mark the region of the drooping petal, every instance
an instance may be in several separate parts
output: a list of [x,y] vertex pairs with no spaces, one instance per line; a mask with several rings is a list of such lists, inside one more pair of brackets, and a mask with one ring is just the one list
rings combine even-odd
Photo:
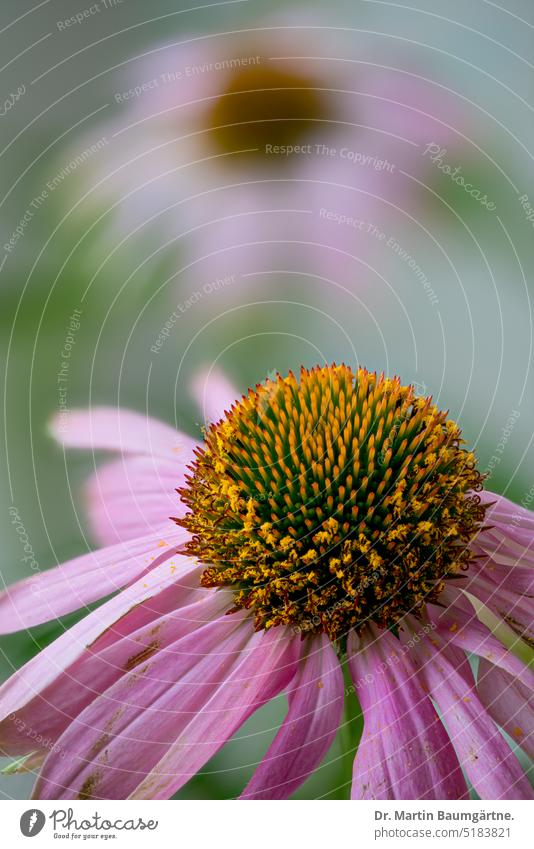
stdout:
[[[513,574],[518,567],[528,581],[528,572],[534,569],[534,513],[500,495],[485,491],[480,493],[481,502],[487,505],[484,530],[479,533],[473,543],[473,547],[476,553],[485,555],[479,566],[484,570],[489,564],[493,567],[498,564],[509,567]],[[489,569],[488,578],[494,569]],[[478,567],[477,561],[474,566]]]
[[534,533],[527,530],[523,531],[524,537],[521,541],[515,538],[515,529],[508,530],[502,526],[498,525],[488,527],[479,533],[474,542],[474,544],[488,549],[489,553],[496,551],[498,556],[501,552],[515,558],[515,562],[522,561],[522,566],[532,569],[534,565],[533,558]]
[[66,765],[52,752],[47,759],[34,792],[39,798],[70,798],[83,797],[124,798],[144,777],[171,743],[174,729],[185,715],[187,703],[179,691],[187,691],[186,680],[189,684],[189,697],[193,696],[200,702],[202,693],[211,692],[217,680],[224,678],[224,667],[231,667],[250,638],[250,630],[242,628],[244,616],[236,615],[219,618],[153,655],[141,669],[135,668],[127,672],[114,684],[75,718],[58,741],[58,745],[70,755]]
[[176,489],[184,484],[184,476],[186,472],[186,462],[178,458],[172,461],[142,456],[128,456],[99,466],[85,486],[88,518],[94,537],[101,545],[108,545],[137,537],[145,533],[153,533],[157,528],[169,526],[169,516],[178,517],[184,515],[186,508],[177,495]]
[[86,410],[78,409],[69,411],[67,418],[58,414],[52,421],[49,429],[58,442],[67,448],[74,448],[115,451],[122,453],[131,453],[164,458],[191,456],[196,443],[191,437],[177,431],[167,424],[140,413],[121,408],[105,407],[94,407]]
[[206,423],[219,421],[241,395],[224,373],[214,368],[197,373],[192,383],[192,391]]
[[176,607],[168,612],[150,619],[136,628],[140,609],[149,606],[151,602],[145,602],[131,611],[117,624],[124,633],[109,642],[109,631],[85,649],[75,661],[43,690],[34,695],[28,687],[26,704],[20,705],[15,713],[0,723],[0,744],[2,751],[11,755],[25,753],[36,746],[36,740],[49,745],[57,740],[70,724],[89,704],[129,671],[144,664],[154,654],[220,616],[231,607],[231,594],[204,590],[201,599],[185,606],[179,606],[180,594],[174,584],[160,595],[174,595]]
[[528,540],[519,541],[513,537],[513,532],[508,532],[501,526],[491,526],[481,531],[473,542],[473,546],[478,548],[498,563],[509,566],[519,565],[531,571],[534,565],[534,533],[528,533]]
[[84,607],[94,601],[105,597],[123,587],[160,562],[171,559],[187,538],[187,532],[170,524],[164,539],[160,532],[81,555],[59,566],[33,575],[10,586],[0,594],[0,633],[10,633],[49,621]]
[[[45,690],[90,647],[95,644],[100,650],[114,641],[115,633],[129,633],[135,626],[150,621],[151,610],[165,612],[165,608],[173,598],[179,607],[181,588],[185,590],[185,598],[189,598],[192,590],[189,583],[190,576],[198,574],[198,565],[187,558],[176,558],[176,564],[164,562],[72,626],[8,679],[1,687],[1,719],[5,720],[25,707],[32,698]],[[166,600],[161,606],[159,601],[163,596]],[[165,597],[165,590],[169,590],[169,597]]]
[[288,712],[268,751],[241,796],[245,799],[287,799],[320,764],[331,745],[339,726],[343,705],[344,691],[342,670],[330,641],[324,634],[317,638],[304,643],[298,671],[288,693]]
[[[443,721],[446,726],[462,767],[481,799],[531,799],[533,791],[517,759],[485,709],[478,696],[469,670],[467,658],[463,661],[465,669],[459,669],[456,658],[451,663],[445,642],[436,631],[427,634],[419,632],[420,639],[411,643],[410,654],[417,666],[417,672],[437,706]],[[402,636],[403,640],[409,639],[410,634],[407,630]],[[415,619],[412,623],[412,632],[417,630]]]
[[401,644],[390,632],[373,630],[359,646],[355,637],[351,635],[348,648],[350,670],[364,714],[364,731],[354,762],[352,793],[352,799],[459,799],[468,797],[467,787],[450,740],[427,694],[423,691],[408,653]]
[[286,685],[295,669],[284,661],[289,643],[278,634],[265,639],[265,634],[254,634],[250,618],[246,613],[220,618],[155,654],[140,668],[128,673],[77,717],[57,743],[70,753],[66,767],[54,752],[46,759],[35,793],[38,798],[125,798],[131,794],[137,797],[167,798],[214,754],[255,709]]
[[475,571],[470,580],[469,584],[466,588],[474,596],[482,602],[499,618],[505,621],[519,637],[531,645],[534,645],[534,600],[526,595],[520,595],[508,589],[508,581],[501,586],[489,579],[485,573]]
[[509,591],[534,597],[534,514],[500,497],[494,496],[500,500],[488,507],[486,515],[486,527],[478,535],[472,545],[474,553],[478,555],[472,565],[472,570],[500,587],[504,584]]
[[487,506],[485,522],[493,531],[503,533],[507,539],[515,541],[521,545],[530,546],[534,535],[534,512],[522,506],[518,505],[506,498],[488,491],[480,491],[481,502]]
[[[99,652],[116,643],[118,639],[131,634],[163,617],[167,614],[202,601],[213,592],[200,586],[200,578],[204,568],[195,561],[179,557],[156,568],[162,573],[161,587],[153,595],[138,603],[113,622],[91,644],[91,648]],[[152,580],[152,571],[149,576]]]
[[[525,563],[525,559],[521,560],[519,555],[505,555],[496,550],[490,555],[479,547],[473,546],[474,551],[484,555],[477,559],[471,568],[471,579],[476,573],[494,585],[495,592],[498,592],[500,588],[505,587],[508,592],[534,599],[534,568],[518,564]],[[534,550],[530,555],[534,561]]]
[[298,661],[297,640],[286,629],[277,628],[269,632],[261,632],[252,639],[248,648],[225,681],[221,682],[211,696],[181,729],[180,736],[143,782],[131,793],[129,798],[167,798],[185,784],[222,746],[257,709],[280,693],[294,677]]
[[482,659],[479,665],[477,677],[477,690],[481,701],[490,715],[529,756],[534,760],[534,690],[530,687],[525,686],[521,681],[488,661]]
[[479,620],[472,606],[463,595],[461,590],[449,587],[444,596],[448,603],[444,608],[429,604],[427,609],[432,622],[445,645],[451,644],[487,660],[523,681],[524,685],[534,688],[534,670],[530,669],[501,643],[488,627]]

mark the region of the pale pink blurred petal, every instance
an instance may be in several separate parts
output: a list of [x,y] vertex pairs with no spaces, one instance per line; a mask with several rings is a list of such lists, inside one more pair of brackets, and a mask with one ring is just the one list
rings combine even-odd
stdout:
[[206,369],[196,374],[192,382],[192,392],[205,422],[209,424],[220,420],[236,401],[240,399],[241,395],[232,383],[221,370],[215,368]]
[[50,429],[53,436],[66,448],[80,448],[96,450],[105,450],[162,457],[167,460],[171,457],[189,458],[196,444],[192,438],[177,431],[169,425],[137,412],[111,407],[95,407],[88,410],[70,410],[66,416],[59,414],[51,421]]
[[186,459],[177,458],[172,460],[141,456],[127,456],[98,467],[85,485],[86,508],[92,535],[102,545],[108,545],[154,532],[158,529],[164,535],[170,524],[169,517],[182,517],[187,510],[175,490],[185,484]]

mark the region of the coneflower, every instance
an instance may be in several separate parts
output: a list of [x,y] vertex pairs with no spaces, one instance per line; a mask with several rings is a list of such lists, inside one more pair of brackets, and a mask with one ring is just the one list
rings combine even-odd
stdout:
[[[92,523],[105,548],[14,585],[1,596],[2,631],[16,630],[50,619],[121,590],[30,661],[1,688],[0,745],[6,754],[26,756],[30,767],[40,766],[35,798],[168,798],[187,782],[260,706],[284,691],[288,698],[288,712],[242,798],[287,798],[320,765],[340,725],[345,689],[341,664],[346,662],[363,711],[364,731],[354,762],[352,797],[375,799],[468,799],[468,781],[482,799],[531,799],[531,786],[499,726],[530,754],[532,672],[529,668],[532,614],[534,518],[531,513],[485,491],[473,454],[465,448],[459,427],[428,398],[417,397],[414,388],[361,369],[331,365],[273,378],[249,391],[208,427],[201,446],[167,426],[133,413],[101,409],[73,413],[61,438],[65,446],[116,449],[127,456],[99,470],[90,485]],[[476,682],[466,653],[481,658]],[[41,747],[23,731],[31,726],[48,745]]]

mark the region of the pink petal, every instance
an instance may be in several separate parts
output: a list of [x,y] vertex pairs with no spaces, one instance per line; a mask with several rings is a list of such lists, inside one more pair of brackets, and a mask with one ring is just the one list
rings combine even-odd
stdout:
[[[460,125],[465,130],[467,116],[451,93],[437,88],[433,83],[422,78],[416,66],[411,73],[407,70],[400,72],[391,70],[374,68],[363,73],[358,88],[362,90],[360,110],[365,110],[365,123],[375,129],[375,135],[382,131],[410,140],[419,147],[425,147],[431,140],[440,139],[443,146],[462,144],[455,128]],[[395,156],[407,157],[406,146],[397,144],[395,148]],[[420,156],[423,151],[416,148],[415,156]]]
[[534,533],[529,535],[528,541],[518,541],[503,529],[497,526],[485,529],[479,533],[473,545],[489,556],[497,563],[514,567],[518,565],[531,572],[534,566]]
[[184,484],[187,462],[178,458],[172,461],[140,456],[134,457],[127,456],[99,467],[86,484],[87,510],[94,537],[104,546],[154,532],[158,528],[168,526],[170,516],[182,517],[187,510],[175,490]]
[[534,760],[534,700],[533,689],[524,685],[521,681],[486,660],[482,659],[479,665],[477,680],[477,689],[481,702],[492,717],[529,756]]
[[[194,560],[180,558],[171,560],[170,568],[164,564],[158,568],[164,576],[160,590],[143,601],[138,603],[110,625],[105,630],[96,640],[91,643],[91,648],[96,652],[100,652],[108,646],[115,644],[117,640],[134,632],[170,613],[177,611],[181,608],[202,602],[216,591],[203,588],[200,584],[200,578],[204,568]],[[217,591],[222,595],[225,591]]]
[[502,496],[483,490],[480,494],[481,501],[488,506],[485,523],[504,533],[507,537],[521,544],[530,545],[534,534],[534,512],[514,503]]
[[506,557],[500,554],[494,553],[490,556],[478,546],[473,548],[475,552],[484,555],[471,566],[471,579],[476,574],[482,578],[494,584],[494,591],[498,593],[501,587],[505,586],[508,592],[521,596],[534,598],[534,568],[518,565],[521,561],[516,557]]
[[407,651],[389,631],[379,632],[375,629],[358,649],[357,639],[352,634],[349,638],[349,667],[364,714],[364,730],[354,763],[352,790],[352,799],[459,799],[468,797],[467,787],[458,764],[458,760],[445,730],[430,700],[421,687]]
[[481,601],[493,612],[507,623],[520,637],[528,642],[534,642],[534,619],[533,600],[527,596],[519,595],[508,589],[508,582],[501,586],[487,578],[486,574],[479,572],[472,575],[470,584],[465,588]]
[[170,559],[187,538],[187,532],[170,524],[164,538],[160,532],[82,555],[47,571],[35,574],[12,585],[0,594],[0,609],[1,633],[9,633],[40,624],[79,609],[118,590],[164,560]]
[[[44,689],[33,697],[28,686],[26,704],[18,706],[16,712],[0,723],[0,743],[2,750],[12,755],[22,754],[36,747],[36,740],[54,743],[76,717],[96,698],[123,676],[125,672],[142,665],[155,653],[201,627],[231,607],[232,600],[227,593],[204,590],[201,600],[182,607],[179,602],[191,595],[191,591],[180,592],[180,588],[173,584],[159,595],[174,597],[175,608],[161,616],[148,617],[154,603],[161,607],[161,599],[156,597],[131,610],[117,624],[124,634],[116,634],[112,642],[109,638],[111,629],[84,650],[76,660]],[[168,606],[171,599],[167,597],[163,605]]]
[[181,733],[167,753],[139,786],[131,793],[129,798],[168,798],[187,782],[222,746],[257,709],[280,693],[294,677],[298,660],[297,641],[287,629],[277,628],[269,632],[260,632],[251,640],[247,654],[242,655],[235,667],[212,693],[207,702],[195,709],[196,699],[191,704],[192,714],[188,722],[181,727]]
[[450,602],[446,608],[429,605],[427,609],[439,635],[443,640],[445,645],[452,644],[467,652],[477,655],[504,669],[512,675],[517,676],[523,681],[525,685],[534,688],[534,671],[530,669],[517,657],[507,649],[477,617],[473,608],[461,592],[449,587],[445,598]]
[[[35,790],[37,796],[43,798],[74,798],[79,795],[96,796],[106,798],[123,798],[141,781],[171,741],[174,729],[186,715],[188,704],[180,695],[180,684],[184,694],[187,688],[182,679],[189,682],[188,698],[201,699],[201,694],[212,690],[226,666],[231,666],[249,640],[253,630],[243,626],[243,615],[236,615],[219,618],[153,655],[141,669],[135,668],[125,674],[72,721],[57,743],[70,756],[66,765],[53,753],[48,757]],[[91,786],[95,777],[99,777],[99,788]]]
[[503,527],[498,525],[485,528],[475,539],[474,544],[478,545],[483,548],[488,548],[488,552],[503,550],[503,553],[513,558],[516,562],[522,558],[525,558],[525,565],[530,568],[534,565],[532,556],[532,552],[534,544],[534,534],[528,531],[524,531],[525,539],[520,541],[515,538]]
[[177,566],[164,562],[149,573],[79,621],[27,663],[3,684],[1,690],[2,720],[20,710],[36,695],[43,692],[53,682],[93,644],[103,647],[109,643],[110,633],[107,629],[116,629],[118,633],[130,631],[121,617],[138,608],[146,618],[151,604],[158,610],[157,596],[171,586],[184,584],[189,592],[188,578],[192,573],[197,574],[198,566],[185,558],[181,558]]
[[488,524],[494,525],[498,523],[512,531],[517,528],[522,529],[530,529],[534,534],[534,513],[533,511],[515,503],[503,496],[487,490],[483,490],[479,493],[482,503],[489,505],[486,516],[492,520]]
[[240,798],[250,799],[287,799],[319,765],[330,747],[338,729],[343,707],[344,691],[342,670],[329,638],[323,635],[304,644],[297,674],[288,694],[289,708],[285,719],[268,751]]
[[[464,659],[465,669],[459,669],[456,660],[449,659],[445,642],[435,630],[430,636],[421,633],[419,628],[420,638],[418,642],[412,641],[409,652],[418,669],[418,673],[438,707],[443,721],[446,726],[462,767],[481,799],[532,799],[532,789],[517,759],[480,701],[469,673],[468,662]],[[418,631],[418,623],[414,619],[411,625],[412,632]],[[410,633],[406,631],[401,634],[404,641],[410,639]]]
[[288,643],[281,639],[265,641],[264,634],[254,634],[249,615],[236,614],[216,620],[154,655],[142,668],[129,672],[78,716],[57,743],[70,753],[68,766],[53,752],[47,759],[35,792],[39,798],[71,798],[75,797],[124,798],[130,794],[160,798],[170,795],[216,751],[262,701],[287,683],[294,670],[282,662]]
[[507,525],[499,522],[492,527],[491,523],[495,518],[489,515],[486,520],[491,526],[480,532],[472,546],[474,553],[478,555],[472,566],[472,570],[501,587],[505,582],[507,590],[520,594],[534,596],[534,531],[523,531],[524,539],[518,540],[516,531],[513,526],[513,520]]
[[137,412],[111,407],[94,407],[87,410],[70,410],[67,417],[58,414],[51,422],[50,429],[52,434],[63,447],[115,451],[123,453],[132,453],[165,458],[191,456],[196,443],[188,436],[177,431],[169,425]]
[[241,395],[234,386],[220,370],[213,368],[199,373],[195,377],[192,383],[192,391],[206,423],[219,421]]

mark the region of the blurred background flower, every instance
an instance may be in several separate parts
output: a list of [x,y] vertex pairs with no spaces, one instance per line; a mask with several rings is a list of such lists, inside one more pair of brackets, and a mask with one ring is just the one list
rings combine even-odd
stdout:
[[[0,14],[2,45],[0,251],[2,345],[5,361],[2,579],[7,583],[88,550],[94,545],[81,508],[82,482],[93,465],[91,458],[58,454],[45,430],[51,416],[99,403],[147,411],[198,438],[204,417],[191,414],[187,393],[200,367],[207,375],[198,392],[214,371],[226,371],[241,391],[272,372],[342,360],[399,375],[452,412],[489,476],[488,486],[532,510],[534,503],[533,460],[532,295],[534,203],[532,129],[533,15],[530,0],[513,0],[504,6],[429,1],[419,8],[375,0],[294,3],[289,16],[280,2],[233,0],[199,6],[167,0],[92,3],[75,10],[67,0],[34,5],[6,0]],[[209,798],[237,795],[266,749],[284,712],[283,700],[254,715],[241,734],[182,794]],[[337,741],[322,767],[298,793],[302,796],[347,797],[350,775],[339,754],[351,741]],[[4,677],[70,624],[61,622],[2,640]],[[5,794],[26,796],[33,777],[20,775],[0,785]]]
[[[119,76],[120,88],[113,97],[123,106],[118,117],[102,125],[102,136],[107,139],[106,157],[94,157],[80,176],[78,194],[87,198],[92,217],[99,211],[109,223],[100,246],[105,255],[120,240],[141,240],[145,250],[158,246],[191,261],[182,274],[209,280],[220,273],[221,262],[243,277],[283,267],[336,279],[344,267],[350,268],[349,286],[357,293],[377,276],[373,268],[375,227],[389,231],[398,217],[417,214],[421,191],[417,181],[406,178],[403,168],[424,180],[432,166],[422,153],[429,143],[458,150],[466,142],[467,114],[446,91],[413,70],[403,68],[402,54],[395,57],[399,70],[363,58],[352,47],[351,30],[303,13],[290,18],[260,19],[256,26],[236,32],[190,36],[179,43],[164,41]],[[250,280],[233,289],[234,299],[254,285]]]

